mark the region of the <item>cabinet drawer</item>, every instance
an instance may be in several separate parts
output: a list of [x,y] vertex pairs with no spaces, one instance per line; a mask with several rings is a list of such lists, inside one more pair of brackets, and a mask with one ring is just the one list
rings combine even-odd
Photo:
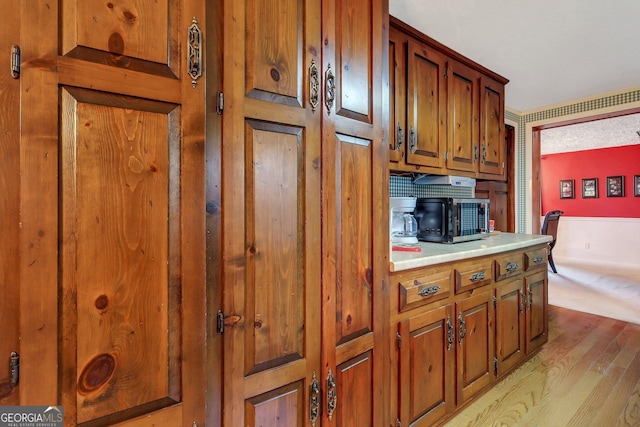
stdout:
[[496,282],[519,274],[524,271],[523,260],[523,256],[522,252],[518,252],[497,258],[495,260],[495,274]]
[[493,281],[493,260],[489,258],[485,258],[457,265],[455,266],[455,285],[456,293],[462,292],[473,289],[477,287],[489,284]]
[[541,248],[525,252],[524,258],[525,266],[525,270],[529,271],[530,270],[535,268],[546,267],[547,263],[547,247]]
[[399,277],[399,296],[400,312],[405,311],[417,307],[448,297],[450,294],[451,274],[450,270],[440,271],[430,271],[426,270],[416,272],[412,274],[404,274]]

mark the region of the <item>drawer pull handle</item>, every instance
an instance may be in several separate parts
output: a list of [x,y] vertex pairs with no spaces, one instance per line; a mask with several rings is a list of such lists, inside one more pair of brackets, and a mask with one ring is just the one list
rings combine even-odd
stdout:
[[545,259],[543,258],[544,257],[538,256],[533,259],[534,264],[537,264],[543,261]]
[[336,89],[335,84],[335,78],[333,73],[331,69],[331,65],[329,63],[327,69],[325,73],[325,103],[327,110],[327,114],[330,114],[332,109],[335,98]]
[[318,382],[315,371],[313,373],[312,381],[310,385],[310,420],[313,427],[315,427],[317,421],[319,417],[320,409],[320,388]]
[[400,122],[398,122],[397,127],[397,136],[396,134],[397,140],[397,145],[396,149],[397,151],[401,151],[404,143],[404,131],[401,126]]
[[466,327],[466,323],[461,313],[458,318],[459,322],[458,333],[459,337],[458,338],[459,344],[463,344],[462,343],[466,335],[467,330]]
[[486,277],[484,272],[479,272],[474,274],[470,277],[470,281],[475,282],[475,281],[484,280],[485,278]]
[[417,134],[412,125],[410,128],[409,145],[409,147],[411,154],[415,153],[417,148]]
[[315,111],[319,103],[320,91],[320,82],[319,71],[314,59],[312,59],[311,64],[309,68],[310,79],[309,98],[309,102],[312,107],[312,111],[316,112]]
[[419,295],[425,297],[435,294],[441,290],[440,286],[434,285],[435,286],[431,286],[421,289],[418,293]]
[[506,266],[506,270],[507,272],[511,272],[517,270],[519,267],[518,263],[513,263],[509,262]]
[[191,26],[188,29],[188,51],[187,55],[188,69],[187,73],[192,79],[192,88],[196,87],[198,78],[200,78],[202,74],[202,42],[203,40],[202,33],[198,25],[197,19],[193,17]]
[[336,385],[335,378],[330,367],[326,381],[327,391],[326,390],[327,402],[327,412],[329,420],[331,421],[334,410],[336,409],[337,401]]

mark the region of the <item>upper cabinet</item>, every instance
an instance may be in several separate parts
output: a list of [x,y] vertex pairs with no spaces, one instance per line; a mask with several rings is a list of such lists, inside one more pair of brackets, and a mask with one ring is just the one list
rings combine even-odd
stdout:
[[408,53],[407,58],[407,75],[406,79],[407,95],[407,143],[405,147],[407,163],[435,168],[444,168],[444,160],[446,128],[446,96],[444,80],[444,72],[446,65],[446,58],[434,50],[417,41],[409,40],[407,44]]
[[505,178],[505,170],[506,148],[504,128],[504,84],[487,76],[481,76],[481,83],[480,128],[481,150],[479,168],[480,177],[485,179],[486,175],[499,175]]
[[394,130],[389,140],[390,158],[390,170],[395,171],[440,174],[452,174],[487,179],[506,180],[505,169],[506,147],[504,141],[504,87],[508,80],[488,70],[401,22],[391,16],[389,37],[390,119],[389,128]]

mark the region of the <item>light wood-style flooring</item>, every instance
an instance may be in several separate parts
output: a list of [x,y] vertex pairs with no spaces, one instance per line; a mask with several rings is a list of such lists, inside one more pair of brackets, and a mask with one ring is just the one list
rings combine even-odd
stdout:
[[468,426],[589,427],[640,426],[640,325],[550,305],[550,329],[549,342],[544,345],[540,352],[444,425],[450,427]]

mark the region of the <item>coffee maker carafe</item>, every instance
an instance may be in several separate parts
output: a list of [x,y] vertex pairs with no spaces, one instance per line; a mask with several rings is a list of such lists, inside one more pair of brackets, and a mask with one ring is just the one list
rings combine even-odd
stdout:
[[417,221],[413,215],[416,205],[416,197],[390,197],[390,237],[391,243],[418,243],[417,235],[418,229]]

